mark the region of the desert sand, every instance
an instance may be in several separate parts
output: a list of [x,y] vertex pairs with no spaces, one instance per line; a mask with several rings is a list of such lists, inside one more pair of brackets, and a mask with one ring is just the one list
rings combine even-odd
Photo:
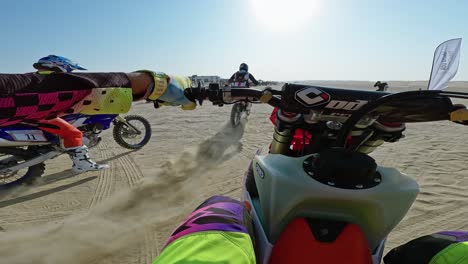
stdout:
[[[151,263],[161,250],[169,234],[183,218],[201,202],[212,195],[219,194],[239,198],[244,172],[256,150],[270,143],[273,128],[268,119],[272,108],[266,105],[255,105],[246,125],[234,130],[227,125],[231,106],[217,107],[207,103],[193,111],[184,111],[177,107],[166,107],[154,110],[151,104],[137,104],[130,113],[144,115],[152,124],[153,136],[149,144],[139,151],[128,151],[114,143],[110,131],[104,133],[102,143],[92,151],[92,157],[98,161],[110,164],[111,170],[74,175],[70,172],[71,161],[63,155],[46,163],[46,173],[36,185],[17,189],[0,194],[0,263],[10,264],[25,263],[114,263]],[[413,238],[441,230],[468,230],[468,127],[448,122],[408,124],[405,138],[396,143],[386,143],[371,155],[383,166],[394,167],[415,178],[420,184],[421,192],[408,214],[390,235],[386,246],[387,250]],[[371,89],[372,82],[344,82],[317,81],[312,83],[335,87]],[[400,82],[389,82],[391,91],[399,91],[424,88],[425,82]],[[451,85],[452,90],[468,90],[468,82],[456,82]]]

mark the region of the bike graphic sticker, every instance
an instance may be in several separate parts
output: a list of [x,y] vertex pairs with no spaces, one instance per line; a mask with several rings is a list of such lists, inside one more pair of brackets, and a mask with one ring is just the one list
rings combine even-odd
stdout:
[[302,104],[307,107],[311,107],[324,104],[329,102],[331,97],[329,94],[318,89],[313,87],[307,87],[296,92],[295,97],[296,100]]
[[263,179],[265,176],[263,169],[257,164],[255,166],[257,172],[259,176]]

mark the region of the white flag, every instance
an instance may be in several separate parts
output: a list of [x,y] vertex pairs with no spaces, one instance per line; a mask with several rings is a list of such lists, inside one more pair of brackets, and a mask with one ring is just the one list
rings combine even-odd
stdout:
[[435,51],[434,56],[431,75],[428,86],[428,90],[442,90],[448,87],[449,82],[456,74],[458,69],[460,57],[460,51],[462,39],[458,38],[456,39],[448,40],[439,45]]

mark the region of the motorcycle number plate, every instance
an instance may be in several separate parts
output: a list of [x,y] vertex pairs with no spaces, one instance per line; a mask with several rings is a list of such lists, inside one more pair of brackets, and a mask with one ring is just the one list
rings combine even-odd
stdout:
[[10,131],[5,131],[16,141],[20,141],[39,142],[46,142],[48,141],[44,134],[41,130],[12,130]]

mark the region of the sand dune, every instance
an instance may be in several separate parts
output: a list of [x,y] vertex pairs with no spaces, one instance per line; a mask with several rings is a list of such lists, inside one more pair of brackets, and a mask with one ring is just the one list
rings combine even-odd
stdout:
[[[214,194],[221,194],[239,198],[243,174],[256,149],[268,144],[271,139],[272,127],[268,119],[271,108],[265,105],[255,105],[248,123],[235,131],[226,126],[231,107],[215,107],[207,103],[195,111],[183,111],[177,108],[165,107],[156,110],[149,104],[137,104],[132,112],[147,117],[151,122],[154,135],[149,145],[139,151],[129,152],[113,142],[109,131],[105,133],[102,144],[92,151],[94,159],[111,164],[110,170],[73,176],[69,170],[71,163],[67,157],[63,156],[47,162],[46,174],[38,185],[0,194],[0,263],[150,263],[158,254],[171,230],[201,201]],[[421,187],[421,193],[409,213],[389,237],[387,249],[424,234],[442,230],[468,229],[468,207],[467,201],[468,177],[468,128],[447,122],[420,124],[408,124],[406,138],[397,143],[386,144],[371,155],[382,165],[395,167],[418,180]],[[325,82],[316,81],[308,83],[338,87],[371,89],[373,82]],[[423,82],[389,82],[391,90],[418,89],[425,86]],[[468,90],[468,82],[457,82],[450,85],[453,90]]]

